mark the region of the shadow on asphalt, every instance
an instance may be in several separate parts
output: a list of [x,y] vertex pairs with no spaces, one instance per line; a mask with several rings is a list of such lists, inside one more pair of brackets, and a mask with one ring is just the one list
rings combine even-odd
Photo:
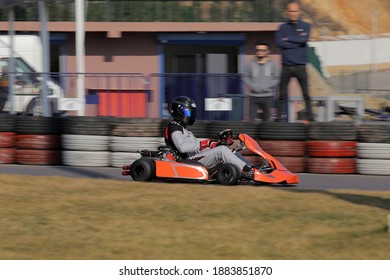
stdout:
[[362,205],[379,208],[382,209],[390,211],[390,199],[378,197],[376,196],[356,194],[349,194],[345,193],[333,192],[325,190],[311,190],[293,189],[295,190],[289,189],[285,189],[288,191],[294,191],[294,193],[298,192],[305,193],[315,193],[329,195],[342,200],[350,202],[355,204]]
[[117,179],[117,177],[101,172],[91,170],[80,167],[71,167],[57,166],[53,166],[53,168],[63,171],[65,171],[72,174],[81,176],[86,178],[105,179]]

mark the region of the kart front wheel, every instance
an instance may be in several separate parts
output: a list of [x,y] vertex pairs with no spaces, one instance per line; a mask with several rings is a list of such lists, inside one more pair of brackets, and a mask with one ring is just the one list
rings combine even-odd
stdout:
[[141,158],[135,161],[131,164],[130,173],[131,177],[136,181],[149,181],[153,179],[155,175],[155,166],[154,162],[150,160],[146,160]]
[[226,163],[221,165],[218,169],[216,178],[218,183],[222,184],[223,185],[236,185],[240,177],[240,172],[236,166],[232,164],[228,163]]

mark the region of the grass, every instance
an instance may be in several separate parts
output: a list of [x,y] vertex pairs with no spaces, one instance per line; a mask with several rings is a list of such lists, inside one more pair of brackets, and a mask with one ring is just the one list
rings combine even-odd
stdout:
[[390,259],[390,235],[386,231],[386,218],[390,211],[390,192],[340,190],[336,191],[310,191],[293,188],[285,189],[280,188],[243,186],[231,187],[208,185],[127,182],[125,181],[8,175],[0,174],[0,259],[93,259],[189,259],[386,259]]

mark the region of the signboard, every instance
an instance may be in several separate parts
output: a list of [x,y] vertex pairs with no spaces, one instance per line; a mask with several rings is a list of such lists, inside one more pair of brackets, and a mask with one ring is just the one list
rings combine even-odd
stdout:
[[228,98],[221,97],[217,98],[205,98],[205,111],[232,111],[232,98]]

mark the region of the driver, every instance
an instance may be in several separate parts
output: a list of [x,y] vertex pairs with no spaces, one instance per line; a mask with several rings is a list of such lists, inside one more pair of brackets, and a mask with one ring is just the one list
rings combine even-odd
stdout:
[[179,96],[174,99],[171,105],[170,111],[174,119],[165,127],[165,141],[166,145],[177,151],[183,159],[195,160],[203,164],[207,169],[211,169],[221,163],[230,163],[236,166],[242,172],[242,176],[253,179],[253,171],[251,166],[238,157],[225,145],[219,145],[220,141],[206,140],[200,141],[187,129],[187,125],[190,126],[194,124],[196,116],[196,104],[191,98],[184,96]]

